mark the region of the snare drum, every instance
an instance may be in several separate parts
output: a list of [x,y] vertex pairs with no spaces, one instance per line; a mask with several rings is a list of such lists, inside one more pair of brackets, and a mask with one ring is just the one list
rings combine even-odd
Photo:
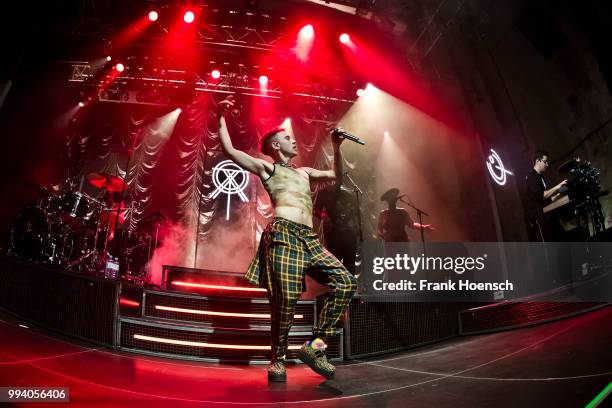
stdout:
[[65,192],[60,198],[61,204],[60,210],[65,214],[73,218],[86,218],[91,212],[95,206],[96,201],[85,193],[74,191]]

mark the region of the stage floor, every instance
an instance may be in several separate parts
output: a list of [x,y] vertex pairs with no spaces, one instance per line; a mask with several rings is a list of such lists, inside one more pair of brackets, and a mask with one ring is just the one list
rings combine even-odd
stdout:
[[38,329],[20,327],[17,319],[0,313],[0,386],[69,386],[71,403],[31,404],[36,407],[80,406],[183,407],[210,406],[265,406],[284,401],[288,406],[413,407],[465,407],[484,406],[507,407],[583,407],[612,381],[612,306],[594,312],[555,322],[512,331],[461,338],[399,354],[339,365],[335,380],[326,381],[301,365],[289,367],[287,384],[267,384],[265,366],[234,366],[172,360],[117,352],[102,348],[95,348],[62,339]]

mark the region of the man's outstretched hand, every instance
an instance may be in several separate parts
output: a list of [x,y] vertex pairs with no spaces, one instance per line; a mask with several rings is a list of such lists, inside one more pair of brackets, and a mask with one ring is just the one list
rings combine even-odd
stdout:
[[227,98],[221,101],[217,104],[218,116],[221,117],[225,115],[229,109],[233,107],[235,104],[234,96],[230,94]]
[[[333,132],[332,130],[332,142],[335,146],[339,146],[345,139],[340,132]],[[338,130],[343,131],[343,129],[341,128],[337,128]]]

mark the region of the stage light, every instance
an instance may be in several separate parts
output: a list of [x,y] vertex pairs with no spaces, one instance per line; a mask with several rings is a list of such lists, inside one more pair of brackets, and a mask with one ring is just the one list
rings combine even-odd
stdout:
[[305,62],[309,59],[309,55],[314,43],[314,29],[311,24],[307,24],[300,29],[297,38],[296,44],[293,50],[300,61]]
[[294,132],[293,130],[291,118],[287,117],[279,126],[280,128],[284,129],[286,133],[292,136],[294,136]]
[[221,75],[220,71],[215,69],[211,73],[211,77],[214,79],[219,79]]
[[340,42],[344,44],[348,44],[350,40],[350,36],[348,34],[344,33],[340,35],[339,40]]
[[314,36],[314,29],[312,25],[311,24],[307,24],[301,28],[298,35],[300,39],[308,40],[313,38]]
[[[155,309],[160,310],[188,314],[193,314],[214,316],[227,317],[237,317],[252,318],[269,319],[271,318],[270,314],[250,313],[235,313],[231,312],[209,311],[194,309],[189,309],[181,308],[159,305],[155,305]],[[295,314],[294,317],[296,319],[303,319],[305,315],[299,314]]]
[[185,12],[183,19],[186,23],[190,24],[191,23],[195,20],[195,16],[193,12],[193,11],[189,11],[191,10]]
[[79,108],[80,107],[84,107],[85,105],[85,103],[81,101],[81,102],[78,103]]
[[157,21],[157,20],[159,16],[157,12],[155,11],[150,11],[148,15],[148,19],[152,22]]
[[119,72],[123,72],[125,68],[125,67],[122,63],[118,63],[115,65],[115,69]]
[[263,88],[263,86],[267,86],[268,82],[268,77],[264,75],[261,75],[259,78],[259,83]]
[[284,120],[278,127],[283,129],[288,133],[292,133],[292,129],[291,120],[289,117],[285,119]]
[[356,91],[356,95],[359,97],[363,96],[365,92],[364,89],[359,89]]
[[384,135],[385,137],[389,137],[390,135],[391,134],[387,131],[384,131]]
[[140,305],[140,303],[136,301],[125,298],[120,298],[120,304],[121,306],[132,307],[139,307]]
[[110,62],[112,59],[112,57],[111,56],[107,56],[106,58],[107,59],[105,60]]
[[[270,345],[254,345],[232,344],[209,343],[203,342],[191,341],[149,336],[138,334],[133,334],[134,339],[165,344],[179,345],[182,346],[196,347],[220,349],[241,350],[261,350],[263,351],[272,349]],[[289,345],[287,350],[298,350],[303,346],[299,345]]]
[[243,287],[231,286],[219,285],[205,284],[189,282],[176,281],[172,281],[171,285],[186,287],[202,289],[222,290],[231,291],[238,291],[261,292],[266,292],[266,289],[262,288],[252,287]]

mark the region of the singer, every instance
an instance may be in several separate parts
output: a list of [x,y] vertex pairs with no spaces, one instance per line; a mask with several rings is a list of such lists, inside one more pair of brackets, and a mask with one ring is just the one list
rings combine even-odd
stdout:
[[234,105],[234,98],[230,96],[219,104],[218,119],[220,140],[224,153],[237,164],[260,177],[274,207],[275,217],[267,226],[261,237],[259,248],[244,277],[249,281],[267,289],[271,310],[271,360],[268,370],[268,381],[286,381],[286,358],[288,334],[293,321],[296,302],[305,288],[304,282],[306,271],[318,282],[326,285],[332,289],[325,301],[310,339],[300,349],[297,357],[317,373],[327,378],[332,378],[336,372],[334,366],[328,362],[325,353],[326,337],[334,334],[336,325],[357,288],[357,281],[336,258],[320,244],[317,234],[313,231],[312,212],[313,207],[310,186],[310,181],[334,180],[341,171],[340,145],[343,138],[337,135],[333,136],[334,159],[334,170],[323,171],[305,167],[295,167],[291,162],[298,153],[296,140],[283,129],[275,129],[265,135],[261,143],[261,152],[273,158],[274,163],[250,155],[233,147],[227,128],[224,115],[228,109]]

